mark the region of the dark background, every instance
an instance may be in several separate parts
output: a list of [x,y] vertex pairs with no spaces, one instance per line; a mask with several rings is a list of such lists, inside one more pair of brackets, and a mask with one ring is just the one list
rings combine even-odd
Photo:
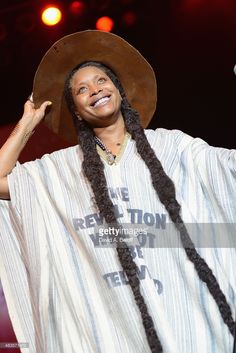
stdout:
[[[114,19],[115,25],[112,31],[117,34],[122,36],[138,49],[146,57],[153,67],[157,75],[158,83],[158,107],[150,127],[178,128],[193,136],[200,136],[212,145],[230,148],[235,148],[235,134],[234,130],[236,110],[236,77],[233,71],[236,60],[236,0],[111,0],[85,1],[85,10],[82,16],[72,16],[68,9],[71,1],[58,1],[64,12],[64,17],[62,23],[54,28],[49,28],[42,24],[39,15],[41,6],[47,1],[33,1],[1,0],[0,9],[0,39],[5,28],[6,37],[0,40],[1,109],[0,122],[0,132],[2,125],[17,121],[21,116],[24,103],[31,91],[33,76],[41,58],[49,47],[62,36],[80,30],[95,28],[96,19],[103,15],[109,15]],[[133,11],[136,16],[136,22],[131,26],[126,25],[123,20],[123,15],[128,11]],[[142,95],[140,91],[140,100]]]

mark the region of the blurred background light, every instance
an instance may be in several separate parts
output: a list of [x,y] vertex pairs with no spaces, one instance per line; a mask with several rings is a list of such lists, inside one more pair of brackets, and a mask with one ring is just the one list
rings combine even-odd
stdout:
[[84,2],[80,1],[72,1],[69,6],[69,10],[71,14],[75,16],[82,15],[85,13],[86,6]]
[[137,15],[132,11],[129,11],[125,12],[122,16],[122,21],[125,25],[129,26],[133,26],[136,23],[137,19]]
[[56,25],[60,22],[62,18],[62,14],[61,10],[57,7],[51,6],[47,6],[49,7],[44,8],[42,12],[41,18],[43,23],[48,26],[52,26]]
[[96,22],[96,29],[105,31],[109,32],[113,29],[114,25],[114,23],[113,19],[107,16],[102,16],[104,17],[100,17]]

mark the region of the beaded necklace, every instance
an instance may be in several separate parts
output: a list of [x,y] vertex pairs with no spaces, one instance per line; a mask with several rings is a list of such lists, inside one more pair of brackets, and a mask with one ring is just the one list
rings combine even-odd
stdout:
[[94,138],[96,144],[105,152],[107,161],[109,165],[113,165],[115,162],[115,160],[116,156],[112,154],[112,153],[100,139],[96,136]]

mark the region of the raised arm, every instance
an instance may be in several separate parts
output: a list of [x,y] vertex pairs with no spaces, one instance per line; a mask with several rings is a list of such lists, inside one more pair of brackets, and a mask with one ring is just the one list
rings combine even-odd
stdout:
[[20,154],[27,142],[30,137],[33,133],[36,127],[44,117],[46,108],[47,106],[51,105],[51,102],[47,101],[42,104],[39,109],[35,109],[34,104],[29,99],[24,106],[24,112],[22,117],[9,137],[5,143],[0,150],[0,199],[10,199],[9,190],[7,179],[7,175],[10,174],[16,163]]

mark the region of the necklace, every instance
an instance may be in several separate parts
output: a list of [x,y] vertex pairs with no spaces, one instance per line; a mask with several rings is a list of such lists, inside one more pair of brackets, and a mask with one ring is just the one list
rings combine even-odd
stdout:
[[100,139],[96,136],[94,138],[96,144],[105,152],[107,161],[109,165],[113,165],[115,162],[115,160],[116,156],[112,154],[112,153]]

